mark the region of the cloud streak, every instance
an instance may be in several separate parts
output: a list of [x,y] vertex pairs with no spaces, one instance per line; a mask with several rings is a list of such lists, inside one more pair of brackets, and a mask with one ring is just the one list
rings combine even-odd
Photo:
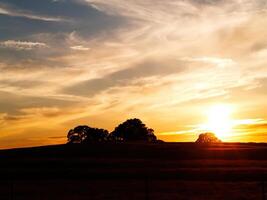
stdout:
[[18,50],[31,50],[35,49],[46,48],[48,47],[45,43],[37,42],[21,41],[10,40],[6,41],[0,42],[0,47],[5,48],[12,48]]
[[66,21],[66,20],[60,17],[56,17],[42,16],[37,15],[24,11],[11,9],[3,7],[2,8],[0,3],[0,14],[9,16],[14,17],[21,17],[30,19],[34,20],[38,20],[50,22],[55,22]]
[[83,45],[79,45],[77,46],[73,46],[69,47],[73,50],[80,51],[86,51],[90,50],[90,48],[82,46]]

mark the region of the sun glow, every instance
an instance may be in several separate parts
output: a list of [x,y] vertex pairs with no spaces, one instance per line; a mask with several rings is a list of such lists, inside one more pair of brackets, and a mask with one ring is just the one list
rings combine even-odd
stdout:
[[224,139],[229,137],[231,135],[233,127],[233,120],[231,119],[231,115],[233,112],[233,108],[231,105],[225,104],[217,104],[219,105],[215,105],[209,108],[206,113],[208,120],[207,122],[202,128],[206,130],[206,131],[210,131],[216,134],[220,139]]

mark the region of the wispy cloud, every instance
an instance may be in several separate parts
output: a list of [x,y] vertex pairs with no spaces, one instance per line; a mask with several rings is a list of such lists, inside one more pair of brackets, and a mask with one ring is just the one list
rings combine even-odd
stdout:
[[20,10],[10,9],[6,7],[1,7],[1,3],[0,5],[0,14],[15,17],[21,17],[36,20],[56,22],[62,21],[66,21],[66,20],[60,17],[56,17],[44,16],[36,15],[32,13],[25,11]]
[[199,62],[214,64],[219,67],[223,67],[232,66],[236,64],[232,59],[228,58],[224,58],[208,57],[199,57],[195,58],[182,58],[183,60],[188,61]]
[[48,46],[44,43],[38,42],[22,41],[9,40],[7,41],[0,42],[0,47],[5,48],[9,48],[19,50],[30,50],[42,48],[47,48]]
[[83,45],[77,45],[79,46],[75,46],[69,47],[73,50],[82,51],[86,51],[90,50],[90,48],[82,46]]

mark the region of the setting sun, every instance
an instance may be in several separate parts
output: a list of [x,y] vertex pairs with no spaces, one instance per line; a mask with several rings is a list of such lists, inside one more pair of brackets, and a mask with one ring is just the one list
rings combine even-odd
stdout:
[[208,109],[206,113],[205,113],[207,117],[207,122],[203,127],[206,131],[210,131],[215,133],[219,138],[223,139],[229,137],[232,131],[233,125],[233,120],[231,119],[231,115],[233,111],[233,107],[231,105],[225,104],[218,104],[213,106],[212,106]]

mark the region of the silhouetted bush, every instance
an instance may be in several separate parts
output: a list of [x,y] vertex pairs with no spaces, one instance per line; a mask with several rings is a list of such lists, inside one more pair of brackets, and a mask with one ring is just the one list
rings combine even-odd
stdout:
[[203,133],[199,135],[198,140],[197,138],[196,143],[206,144],[209,143],[219,143],[222,141],[220,140],[216,137],[214,133],[208,132],[207,133]]
[[112,137],[116,138],[120,140],[127,141],[140,141],[153,142],[158,140],[154,134],[154,130],[150,128],[146,127],[146,125],[139,119],[133,118],[135,119],[129,119],[124,122],[116,127],[114,131],[110,134],[110,137]]
[[83,126],[78,126],[68,132],[67,139],[68,137],[68,143],[83,143],[98,142],[102,142],[107,141],[108,137],[108,131],[104,129],[92,128],[85,125]]

